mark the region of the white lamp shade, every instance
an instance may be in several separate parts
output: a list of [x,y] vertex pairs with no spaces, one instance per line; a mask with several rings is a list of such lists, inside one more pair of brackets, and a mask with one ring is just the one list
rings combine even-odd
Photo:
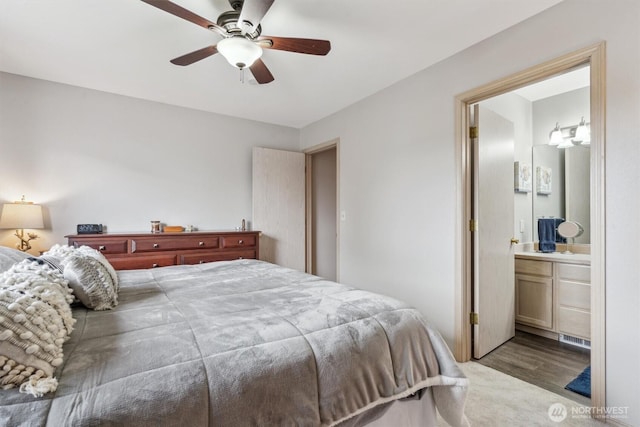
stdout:
[[587,126],[583,123],[577,127],[575,135],[574,140],[579,141],[583,141],[587,139],[588,137],[588,131]]
[[216,46],[219,53],[223,55],[231,65],[240,69],[251,66],[262,54],[262,48],[253,42],[241,36],[235,36],[221,40]]
[[0,229],[40,229],[44,228],[42,209],[42,206],[30,203],[19,203],[12,203],[4,204],[0,218]]
[[561,144],[563,141],[562,131],[561,131],[558,122],[555,127],[550,134],[549,143],[549,145],[557,146]]

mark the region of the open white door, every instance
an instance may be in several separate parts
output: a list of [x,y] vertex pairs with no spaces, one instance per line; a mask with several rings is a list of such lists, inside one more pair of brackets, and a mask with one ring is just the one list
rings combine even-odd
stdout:
[[474,154],[474,216],[477,225],[473,234],[474,248],[474,312],[478,314],[478,321],[473,328],[473,353],[475,358],[480,358],[513,337],[515,333],[515,310],[514,257],[512,240],[514,228],[514,127],[512,122],[488,109],[475,105],[473,114],[477,135],[473,140]]
[[260,243],[260,259],[273,263],[298,270],[305,271],[305,162],[305,157],[304,153],[254,147],[253,152],[253,229],[262,232]]

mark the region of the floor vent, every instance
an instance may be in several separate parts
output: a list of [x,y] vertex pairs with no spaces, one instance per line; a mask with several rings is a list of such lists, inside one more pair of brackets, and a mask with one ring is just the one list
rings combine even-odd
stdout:
[[570,335],[560,334],[559,337],[559,341],[565,343],[577,346],[588,349],[592,348],[591,347],[591,342],[588,340],[583,339],[571,336]]

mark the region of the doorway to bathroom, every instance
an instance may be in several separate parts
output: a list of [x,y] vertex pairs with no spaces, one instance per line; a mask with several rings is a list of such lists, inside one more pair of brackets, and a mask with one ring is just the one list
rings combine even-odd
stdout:
[[[539,298],[549,316],[536,318],[540,305],[528,306],[517,305],[515,292],[511,303],[483,306],[482,292],[493,283],[478,283],[479,272],[489,264],[482,264],[476,250],[483,245],[477,239],[484,224],[475,217],[483,203],[478,196],[480,184],[474,181],[480,174],[477,169],[482,165],[475,162],[470,126],[473,117],[467,107],[488,102],[499,95],[504,95],[529,85],[585,67],[589,67],[589,86],[586,90],[590,103],[588,110],[591,134],[590,168],[591,176],[589,187],[591,196],[589,209],[591,268],[586,280],[590,285],[588,293],[590,300],[583,312],[589,312],[591,328],[587,327],[592,349],[589,356],[592,372],[592,403],[597,406],[604,403],[604,187],[604,43],[565,56],[463,94],[456,98],[459,148],[460,192],[460,206],[459,219],[462,232],[458,245],[458,259],[461,270],[457,326],[456,355],[460,361],[469,360],[477,344],[472,339],[483,339],[482,328],[488,329],[488,335],[495,337],[513,325],[504,324],[496,326],[491,323],[495,318],[510,319],[519,318],[522,324],[533,324],[539,329],[558,334],[559,319],[566,319],[567,309],[576,307],[558,306],[559,296],[568,289],[577,289],[585,279],[583,270],[561,265],[556,268],[549,264],[542,264],[542,270],[537,269],[535,255],[519,265],[534,278],[520,281],[521,301],[532,302],[534,297]],[[536,188],[536,181],[518,183],[518,173],[528,170],[531,177],[538,169],[533,163],[533,157],[515,159],[516,149],[512,153],[510,183],[512,205],[502,208],[516,214],[510,224],[512,237],[499,244],[513,247],[513,251],[529,249],[531,254],[535,254],[536,218],[532,207],[526,217],[516,204],[530,199],[532,205],[534,194],[548,192],[548,188]],[[530,128],[529,141],[548,141],[550,130],[556,126],[554,122],[549,129],[536,131],[539,136]],[[508,315],[496,315],[494,309],[513,312]],[[558,250],[567,251],[566,244],[558,241]],[[513,140],[520,140],[519,132],[515,132]],[[483,133],[481,124],[478,133],[481,141]],[[514,112],[508,108],[502,112],[507,115]],[[566,136],[575,142],[576,138],[570,134]],[[552,188],[550,194],[561,194]],[[577,336],[584,339],[584,332]],[[561,129],[568,133],[572,129]],[[560,179],[558,169],[555,176]],[[581,120],[577,118],[576,127]]]
[[[577,392],[564,389],[589,366],[590,346],[589,182],[590,138],[577,139],[576,130],[580,123],[590,124],[590,71],[588,65],[528,86],[484,100],[474,105],[471,116],[477,130],[472,141],[474,168],[474,216],[481,225],[472,236],[474,243],[474,313],[491,309],[488,328],[474,327],[473,357],[480,363],[585,404],[589,404],[590,388]],[[570,244],[556,232],[556,225],[571,221],[587,231]],[[550,137],[556,127],[565,130],[566,138],[559,138],[556,145]],[[585,278],[563,275],[567,269],[575,270]],[[510,309],[494,309],[496,304]]]

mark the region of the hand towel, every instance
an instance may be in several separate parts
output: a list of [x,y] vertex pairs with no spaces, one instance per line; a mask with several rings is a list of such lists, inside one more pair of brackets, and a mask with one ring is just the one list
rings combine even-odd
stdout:
[[556,235],[555,218],[539,218],[538,221],[539,250],[546,253],[555,252],[556,248],[555,239],[556,239]]

